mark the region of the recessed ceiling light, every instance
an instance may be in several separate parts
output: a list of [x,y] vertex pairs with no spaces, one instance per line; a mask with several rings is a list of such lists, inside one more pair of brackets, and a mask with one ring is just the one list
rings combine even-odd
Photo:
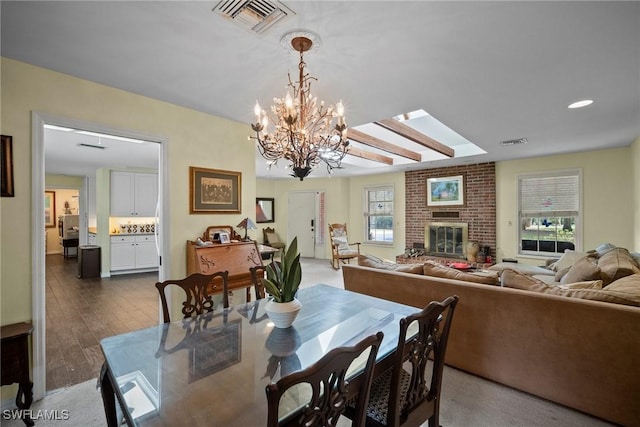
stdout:
[[581,108],[589,105],[593,103],[595,101],[588,99],[583,100],[577,101],[569,105],[568,108],[571,109]]

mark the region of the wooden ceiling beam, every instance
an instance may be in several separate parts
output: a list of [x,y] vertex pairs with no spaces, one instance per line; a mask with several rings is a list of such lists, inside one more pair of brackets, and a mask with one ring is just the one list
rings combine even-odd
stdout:
[[421,154],[404,148],[367,134],[352,128],[349,128],[347,132],[347,138],[371,147],[377,148],[384,151],[419,162],[422,160]]
[[383,119],[385,120],[375,121],[376,124],[400,135],[413,141],[425,147],[440,153],[448,157],[454,157],[455,153],[453,149],[437,141],[394,119]]
[[379,154],[370,152],[351,146],[350,146],[347,154],[357,157],[389,165],[393,165],[393,158]]

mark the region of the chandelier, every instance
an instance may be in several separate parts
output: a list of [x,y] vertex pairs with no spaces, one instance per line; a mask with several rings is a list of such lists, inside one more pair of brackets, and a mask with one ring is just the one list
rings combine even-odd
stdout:
[[291,47],[300,54],[298,81],[293,82],[289,73],[288,78],[288,90],[285,98],[274,98],[270,112],[263,111],[257,101],[254,110],[256,122],[252,127],[256,134],[253,138],[257,141],[260,154],[273,165],[282,158],[290,162],[293,173],[290,175],[303,180],[320,161],[325,164],[330,175],[334,168],[339,168],[342,160],[348,152],[349,143],[346,137],[346,126],[342,101],[338,102],[335,108],[331,105],[327,107],[311,95],[311,82],[318,79],[305,72],[305,63],[302,55],[313,46],[313,41],[306,35],[291,38]]

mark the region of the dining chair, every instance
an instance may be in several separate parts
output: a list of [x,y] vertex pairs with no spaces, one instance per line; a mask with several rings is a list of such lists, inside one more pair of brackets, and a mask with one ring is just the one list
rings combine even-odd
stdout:
[[[352,422],[352,427],[365,427],[365,413],[373,371],[378,350],[383,338],[383,333],[379,332],[363,339],[354,345],[335,348],[327,353],[315,363],[305,369],[285,376],[277,382],[266,386],[266,391],[268,403],[268,414],[267,427],[286,426],[315,426],[319,427],[336,426],[349,401],[350,396],[357,395]],[[283,420],[279,420],[279,408],[282,396],[294,386],[298,391],[301,384],[307,384],[310,388],[311,395],[305,406],[291,416],[285,416]],[[369,350],[361,377],[356,381],[350,382],[346,377],[352,362]]]
[[261,299],[265,297],[264,287],[260,279],[264,278],[265,272],[267,267],[263,265],[258,266],[250,267],[250,271],[254,288],[256,299]]
[[[366,415],[366,426],[396,427],[401,425],[418,426],[428,420],[429,427],[439,427],[439,409],[444,361],[448,337],[455,307],[459,299],[455,294],[441,302],[433,301],[423,310],[400,320],[400,330],[397,347],[392,366],[373,381]],[[359,412],[350,406],[345,414],[348,418],[355,419],[351,414]],[[425,378],[429,364],[430,381]]]
[[210,312],[214,310],[214,304],[211,295],[207,293],[208,284],[217,277],[221,278],[223,286],[223,308],[229,308],[228,287],[228,271],[220,271],[212,274],[204,275],[199,273],[195,273],[183,279],[177,280],[168,280],[161,282],[157,282],[155,286],[158,290],[160,295],[163,313],[163,319],[165,323],[170,323],[170,315],[165,292],[165,288],[172,285],[178,286],[183,289],[186,295],[186,300],[181,304],[183,305],[182,312],[185,319],[195,314],[199,315],[205,312]]

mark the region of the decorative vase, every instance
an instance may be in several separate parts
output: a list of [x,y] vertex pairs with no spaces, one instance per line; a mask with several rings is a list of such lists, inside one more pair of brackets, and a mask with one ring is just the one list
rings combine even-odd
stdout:
[[471,262],[476,262],[476,256],[479,250],[479,245],[477,242],[470,241],[467,245],[466,252],[466,256],[468,261]]
[[297,316],[302,306],[299,300],[295,299],[289,302],[283,303],[274,302],[273,300],[269,300],[265,306],[266,313],[274,324],[276,328],[289,328],[292,324]]

